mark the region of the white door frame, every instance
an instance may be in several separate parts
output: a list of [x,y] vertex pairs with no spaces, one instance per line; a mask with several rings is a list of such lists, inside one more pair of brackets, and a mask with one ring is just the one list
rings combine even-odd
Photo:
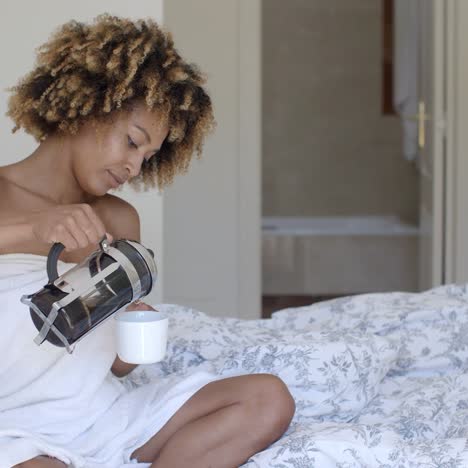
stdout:
[[447,16],[446,64],[447,76],[446,92],[447,158],[445,210],[446,214],[446,232],[445,283],[461,283],[468,282],[468,90],[466,85],[468,77],[468,4],[465,0],[447,1]]
[[261,71],[262,55],[261,32],[261,0],[240,0],[239,7],[239,83],[240,89],[239,96],[240,100],[239,155],[239,174],[240,178],[239,209],[239,318],[259,318],[261,314],[262,281],[261,276],[261,186],[262,182],[261,165],[262,106],[261,101],[262,92]]
[[419,281],[420,289],[423,290],[443,284],[445,280],[446,236],[446,223],[445,219],[446,207],[444,201],[447,190],[446,173],[446,143],[447,139],[446,124],[446,77],[447,73],[446,56],[447,7],[446,0],[421,1],[419,11],[420,23],[419,70],[418,76],[419,101],[424,103],[429,113],[428,120],[423,122],[427,135],[423,147],[419,149],[420,197]]

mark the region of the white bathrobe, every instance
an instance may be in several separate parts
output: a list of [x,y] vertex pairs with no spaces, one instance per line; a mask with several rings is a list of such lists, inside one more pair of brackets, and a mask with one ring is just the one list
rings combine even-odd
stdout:
[[[203,386],[219,377],[202,371],[185,378],[172,376],[128,391],[121,381],[109,372],[116,355],[114,342],[113,321],[109,320],[91,332],[77,344],[73,354],[68,354],[64,348],[56,347],[46,342],[38,347],[33,341],[37,331],[30,317],[29,308],[20,302],[21,295],[35,293],[46,284],[46,257],[28,254],[0,254],[0,468],[6,468],[43,454],[55,457],[73,467],[100,468],[147,466],[130,460],[131,454],[162,428],[165,424],[190,397]],[[59,262],[59,272],[64,271],[73,265]]]

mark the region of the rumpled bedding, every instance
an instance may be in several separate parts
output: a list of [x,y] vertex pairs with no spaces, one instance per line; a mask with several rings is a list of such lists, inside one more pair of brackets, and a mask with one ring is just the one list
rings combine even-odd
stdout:
[[394,293],[359,295],[276,312],[271,319],[246,321],[232,318],[214,318],[193,309],[167,304],[157,305],[158,309],[167,312],[170,318],[170,334],[167,358],[161,363],[141,367],[128,376],[124,384],[130,388],[173,374],[183,377],[202,370],[224,376],[265,372],[277,375],[285,381],[296,401],[296,413],[288,430],[281,439],[249,459],[242,467],[302,468],[401,467],[468,467],[467,435],[468,429],[468,285],[449,285],[421,293]]

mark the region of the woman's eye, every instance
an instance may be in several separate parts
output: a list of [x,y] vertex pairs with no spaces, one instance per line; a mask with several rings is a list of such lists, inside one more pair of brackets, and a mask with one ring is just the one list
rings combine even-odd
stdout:
[[128,136],[128,145],[133,148],[137,149],[138,147],[135,143],[131,138],[132,137]]
[[149,156],[144,159],[148,162],[149,162],[149,160],[158,154],[158,151],[157,151],[153,153]]

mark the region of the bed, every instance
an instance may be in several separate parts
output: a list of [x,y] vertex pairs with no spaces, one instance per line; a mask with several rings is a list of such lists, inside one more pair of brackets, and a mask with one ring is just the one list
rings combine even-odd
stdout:
[[350,467],[468,467],[468,285],[448,285],[422,293],[398,293],[370,294],[341,298],[304,307],[285,309],[274,313],[271,319],[250,321],[231,318],[213,318],[199,311],[170,304],[157,305],[170,316],[170,335],[166,359],[160,363],[141,367],[126,378],[125,382],[129,387],[176,374],[182,377],[201,369],[227,376],[265,372],[277,375],[286,382],[296,401],[296,413],[288,430],[281,439],[247,461],[243,468],[271,467],[275,468]]

